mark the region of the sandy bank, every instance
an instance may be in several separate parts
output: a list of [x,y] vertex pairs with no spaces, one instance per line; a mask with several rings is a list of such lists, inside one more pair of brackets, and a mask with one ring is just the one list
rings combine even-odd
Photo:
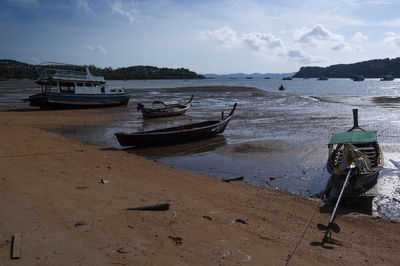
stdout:
[[[309,199],[238,182],[226,183],[214,178],[170,168],[126,152],[82,143],[48,131],[63,125],[79,125],[104,123],[117,119],[113,114],[113,109],[40,111],[27,108],[17,109],[4,109],[0,109],[0,265],[109,265],[113,264],[138,265],[283,265],[307,226],[308,220],[318,203]],[[340,215],[337,220],[343,230],[334,238],[343,242],[343,246],[326,249],[310,244],[321,240],[323,233],[316,228],[317,223],[327,223],[329,215],[318,210],[290,262],[294,265],[400,265],[399,223],[363,216]],[[10,241],[12,234],[22,232],[22,258],[14,261],[9,259]],[[171,210],[161,212],[126,211],[126,208],[168,202]],[[105,184],[99,183],[102,178],[111,182]],[[78,222],[85,222],[85,226],[74,226]]]

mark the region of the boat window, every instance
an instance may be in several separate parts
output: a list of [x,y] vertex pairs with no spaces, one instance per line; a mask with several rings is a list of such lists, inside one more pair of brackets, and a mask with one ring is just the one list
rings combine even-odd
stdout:
[[105,93],[105,88],[104,84],[101,84],[101,93]]
[[92,87],[92,84],[90,83],[86,83],[86,87]]
[[84,86],[84,83],[79,82],[78,81],[77,86],[81,86],[79,87]]
[[110,92],[116,92],[116,90],[115,89],[111,89]]
[[60,92],[69,93],[74,93],[75,91],[75,83],[71,82],[60,82],[59,84]]

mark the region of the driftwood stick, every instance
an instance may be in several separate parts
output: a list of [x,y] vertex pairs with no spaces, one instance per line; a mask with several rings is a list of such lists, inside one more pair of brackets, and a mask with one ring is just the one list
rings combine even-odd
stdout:
[[21,256],[21,240],[22,236],[21,233],[15,233],[12,237],[11,255],[11,259],[19,259]]
[[228,183],[232,181],[241,181],[245,178],[242,176],[240,177],[239,177],[231,179],[222,179],[223,181]]
[[125,210],[135,210],[152,211],[164,211],[169,209],[170,205],[167,203],[165,204],[159,204],[147,206],[142,206],[138,207],[128,208]]

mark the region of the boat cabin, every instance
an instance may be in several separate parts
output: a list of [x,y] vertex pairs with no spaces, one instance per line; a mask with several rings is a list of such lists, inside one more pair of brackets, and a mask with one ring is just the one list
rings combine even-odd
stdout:
[[50,92],[68,94],[120,94],[125,93],[125,89],[119,88],[110,89],[106,86],[106,82],[102,76],[92,76],[88,67],[84,67],[53,63],[44,65],[39,68],[38,67],[40,75],[35,82],[42,86],[42,92]]

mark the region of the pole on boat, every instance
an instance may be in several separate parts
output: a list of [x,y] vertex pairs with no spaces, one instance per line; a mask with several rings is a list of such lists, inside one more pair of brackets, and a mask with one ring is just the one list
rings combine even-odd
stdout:
[[[336,224],[334,222],[335,217],[336,219],[336,215],[337,209],[342,198],[343,194],[344,191],[350,178],[351,174],[352,171],[355,167],[354,163],[349,166],[349,170],[338,198],[334,209],[331,216],[327,227],[321,224],[318,224],[318,227],[322,229],[322,228],[327,230],[326,231],[322,241],[322,246],[326,243],[333,242],[331,238],[327,236],[329,234],[331,230],[336,233],[340,232],[340,227]],[[352,109],[354,110],[352,111],[356,110],[358,109]]]
[[358,121],[358,109],[354,109],[352,110],[353,112],[353,127],[348,131],[352,131],[354,129],[359,128]]

